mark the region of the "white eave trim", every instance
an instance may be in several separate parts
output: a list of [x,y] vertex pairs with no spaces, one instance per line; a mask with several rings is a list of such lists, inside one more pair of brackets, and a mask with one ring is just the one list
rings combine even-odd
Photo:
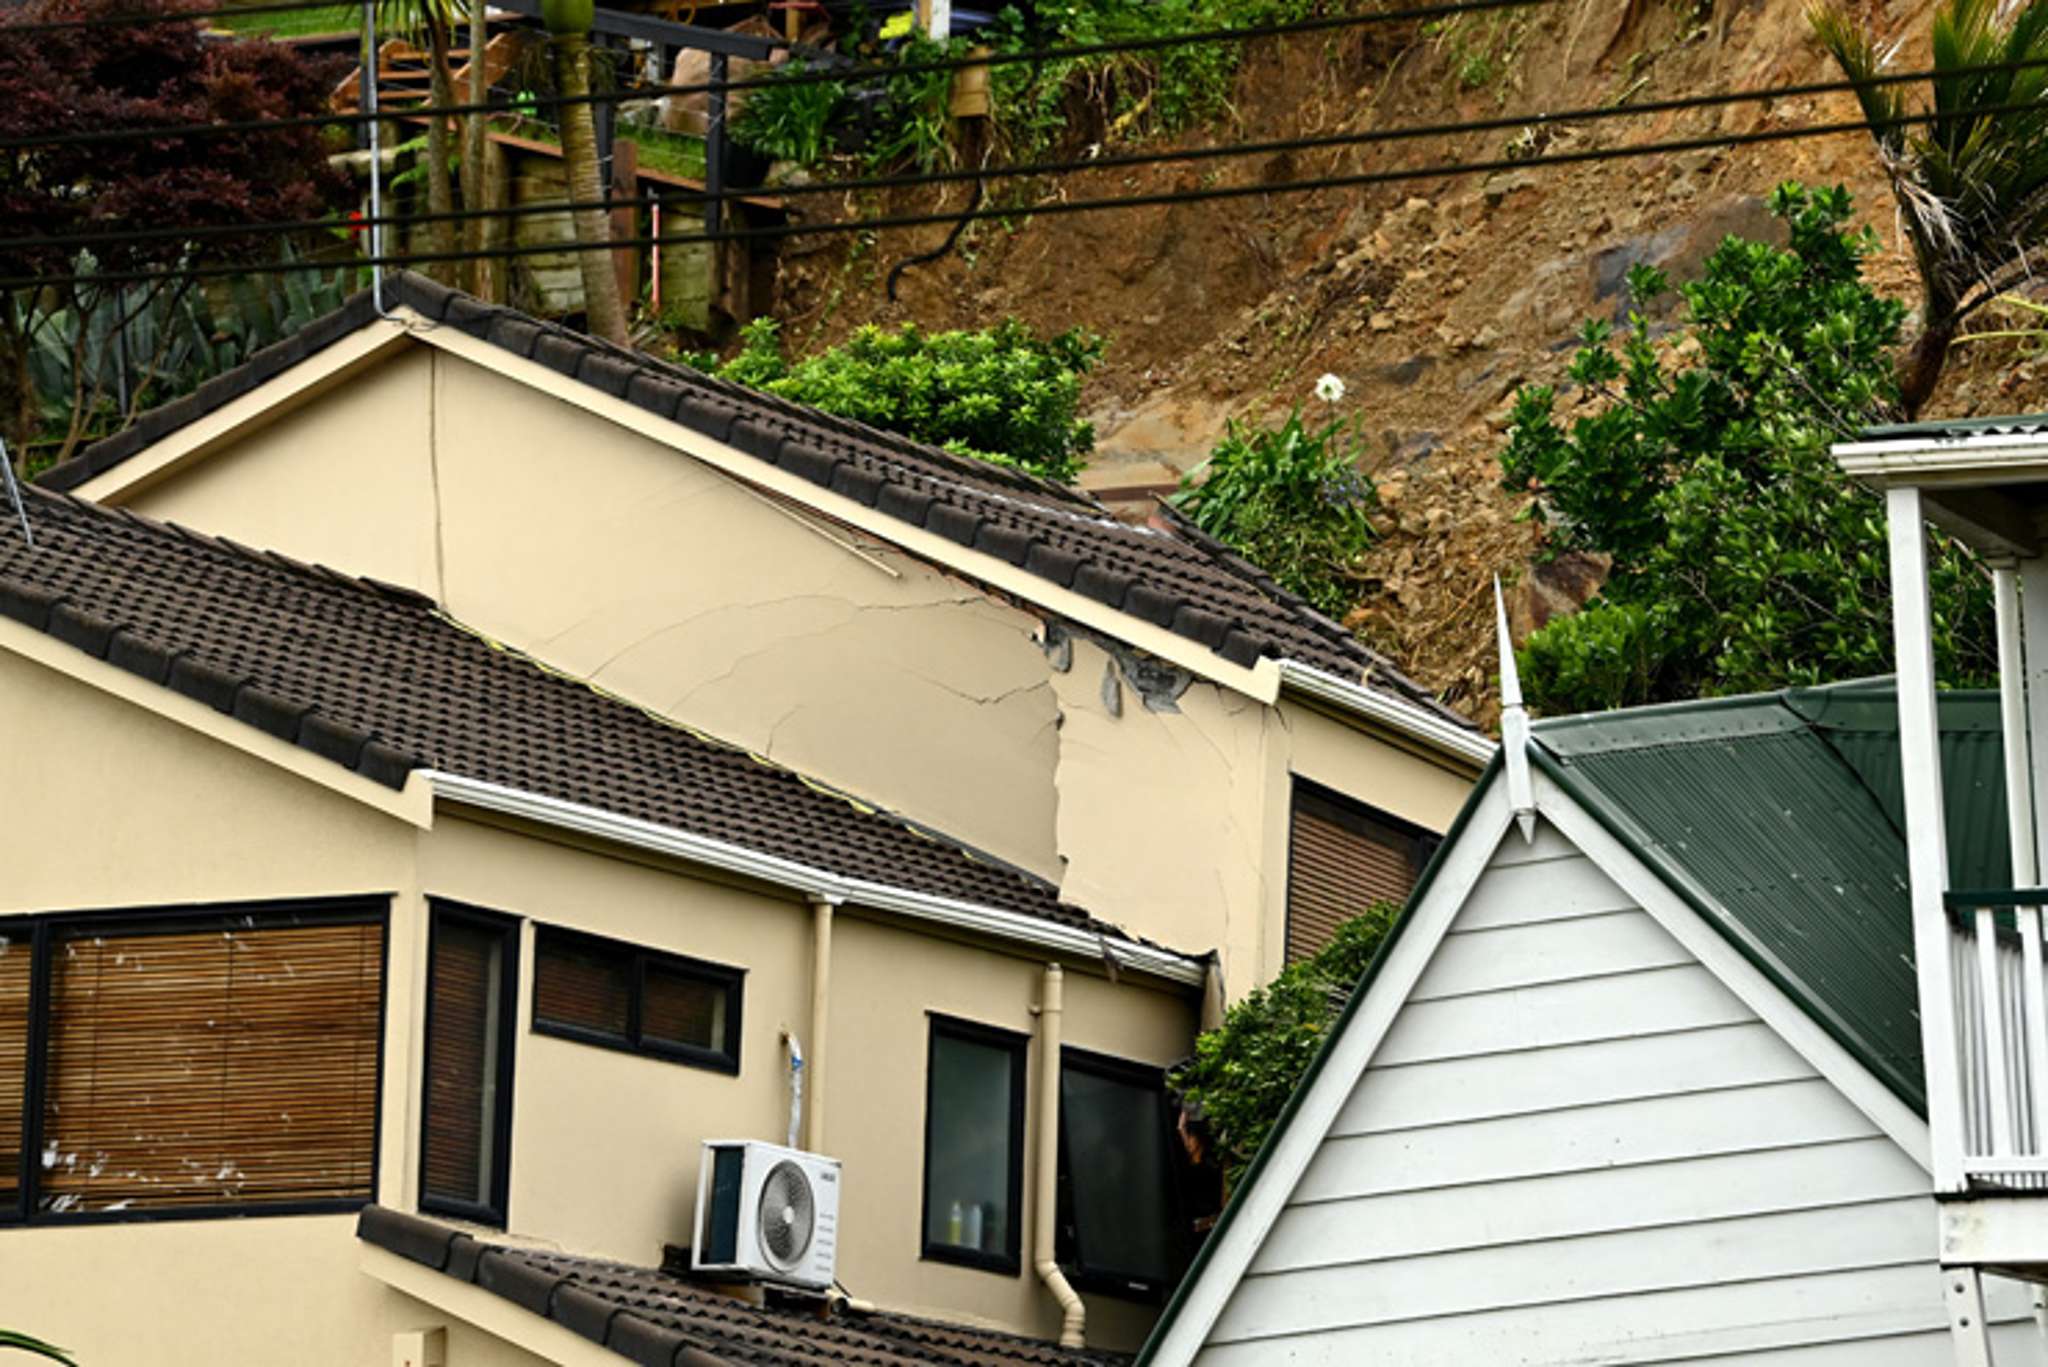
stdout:
[[1975,470],[1984,466],[2003,471],[2028,462],[2048,463],[2048,437],[2040,433],[2010,433],[1947,437],[1920,437],[1836,443],[1830,452],[1847,474],[1862,478]]
[[1460,726],[1419,706],[1290,659],[1279,661],[1282,684],[1380,724],[1412,740],[1484,767],[1492,758],[1498,745],[1482,734]]
[[1088,960],[1109,959],[1119,967],[1190,987],[1206,982],[1206,963],[1158,948],[1062,925],[1004,909],[988,907],[845,876],[725,842],[583,805],[442,771],[422,771],[437,798],[728,871],[798,891],[806,896],[852,904]]

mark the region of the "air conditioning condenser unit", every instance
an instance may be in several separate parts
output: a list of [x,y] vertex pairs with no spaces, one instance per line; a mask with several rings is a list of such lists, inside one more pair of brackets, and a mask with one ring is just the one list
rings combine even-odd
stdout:
[[829,1290],[835,1279],[836,1232],[841,1178],[839,1160],[754,1140],[706,1140],[701,1153],[696,1225],[691,1257],[694,1271],[723,1273],[816,1291]]

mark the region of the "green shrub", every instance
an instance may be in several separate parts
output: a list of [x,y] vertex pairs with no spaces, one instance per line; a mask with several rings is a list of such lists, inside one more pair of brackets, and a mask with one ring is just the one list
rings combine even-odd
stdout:
[[[1608,323],[1587,323],[1569,374],[1588,402],[1567,428],[1555,417],[1556,392],[1539,386],[1518,394],[1501,463],[1507,487],[1539,491],[1533,515],[1550,523],[1551,549],[1597,551],[1613,561],[1604,589],[1582,614],[1547,623],[1523,647],[1522,670],[1529,702],[1552,713],[1774,688],[1887,672],[1893,667],[1884,509],[1875,496],[1840,473],[1829,445],[1888,415],[1896,393],[1892,357],[1906,310],[1862,281],[1862,261],[1876,246],[1871,230],[1850,231],[1848,193],[1785,184],[1769,200],[1790,231],[1787,248],[1730,237],[1706,261],[1702,278],[1682,288],[1675,348],[1651,342],[1647,314],[1670,286],[1661,272],[1638,266],[1629,281],[1635,305],[1628,337],[1618,343]],[[1937,536],[1931,563],[1938,667],[1952,683],[1982,679],[1996,667],[1989,589],[1981,565],[1964,547]]]
[[[828,149],[834,125],[844,99],[844,87],[836,82],[782,80],[751,90],[730,126],[734,139],[771,160],[810,166],[822,160]],[[793,62],[775,74],[782,77],[801,75],[807,68],[800,62]]]
[[1016,319],[977,331],[927,332],[910,323],[893,332],[871,325],[859,329],[846,343],[792,364],[783,355],[776,321],[767,317],[746,325],[742,350],[716,370],[723,377],[966,455],[1067,483],[1077,476],[1093,443],[1093,427],[1077,416],[1083,379],[1103,355],[1103,339],[1077,329],[1040,339]]
[[1314,955],[1287,967],[1270,985],[1257,989],[1227,1011],[1221,1026],[1198,1037],[1193,1057],[1171,1074],[1170,1085],[1185,1105],[1209,1127],[1228,1182],[1233,1186],[1267,1137],[1342,1008],[1380,948],[1400,911],[1396,905],[1380,902],[1340,927],[1330,943]]
[[1200,527],[1273,575],[1280,584],[1328,615],[1340,616],[1356,601],[1356,560],[1375,538],[1369,515],[1378,503],[1375,489],[1358,468],[1359,443],[1351,422],[1339,418],[1310,429],[1298,405],[1277,430],[1251,430],[1233,421],[1208,460],[1187,475],[1172,501]]

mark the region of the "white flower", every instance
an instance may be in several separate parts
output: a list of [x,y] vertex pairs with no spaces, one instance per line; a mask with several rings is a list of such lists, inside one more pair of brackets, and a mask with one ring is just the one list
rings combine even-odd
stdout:
[[1325,373],[1315,382],[1314,391],[1317,398],[1329,404],[1335,404],[1342,400],[1346,391],[1343,381],[1333,373]]

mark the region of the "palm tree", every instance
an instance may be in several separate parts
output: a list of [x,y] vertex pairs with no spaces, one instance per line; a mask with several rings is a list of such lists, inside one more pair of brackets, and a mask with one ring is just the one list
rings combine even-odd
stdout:
[[[1951,344],[1968,315],[2022,280],[2031,272],[2031,253],[2048,235],[2048,18],[2048,0],[1942,0],[1932,25],[1931,118],[1916,115],[1904,85],[1857,84],[1856,92],[1899,204],[1923,287],[1922,330],[1900,365],[1901,401],[1909,416],[1917,414],[1936,386]],[[1872,35],[1831,0],[1808,12],[1815,34],[1851,82],[1872,82],[1896,55],[1897,45],[1881,49]]]
[[[378,31],[426,38],[429,58],[430,104],[438,110],[455,104],[449,57],[449,35],[456,19],[454,0],[381,0],[377,7]],[[436,216],[427,224],[429,253],[446,256],[456,251],[457,235],[454,219],[445,216],[455,211],[455,192],[450,168],[449,123],[447,116],[435,115],[429,119],[427,130],[428,213]],[[455,278],[455,262],[446,259],[426,265],[426,274],[447,284]],[[366,55],[368,63],[381,60],[375,52]]]
[[561,138],[570,200],[590,207],[574,210],[572,219],[579,248],[577,252],[585,298],[588,331],[621,347],[629,345],[624,310],[611,253],[601,248],[611,240],[602,201],[593,111],[588,98],[590,91],[590,57],[588,35],[594,21],[594,0],[543,0],[543,18],[551,37],[560,107]]

